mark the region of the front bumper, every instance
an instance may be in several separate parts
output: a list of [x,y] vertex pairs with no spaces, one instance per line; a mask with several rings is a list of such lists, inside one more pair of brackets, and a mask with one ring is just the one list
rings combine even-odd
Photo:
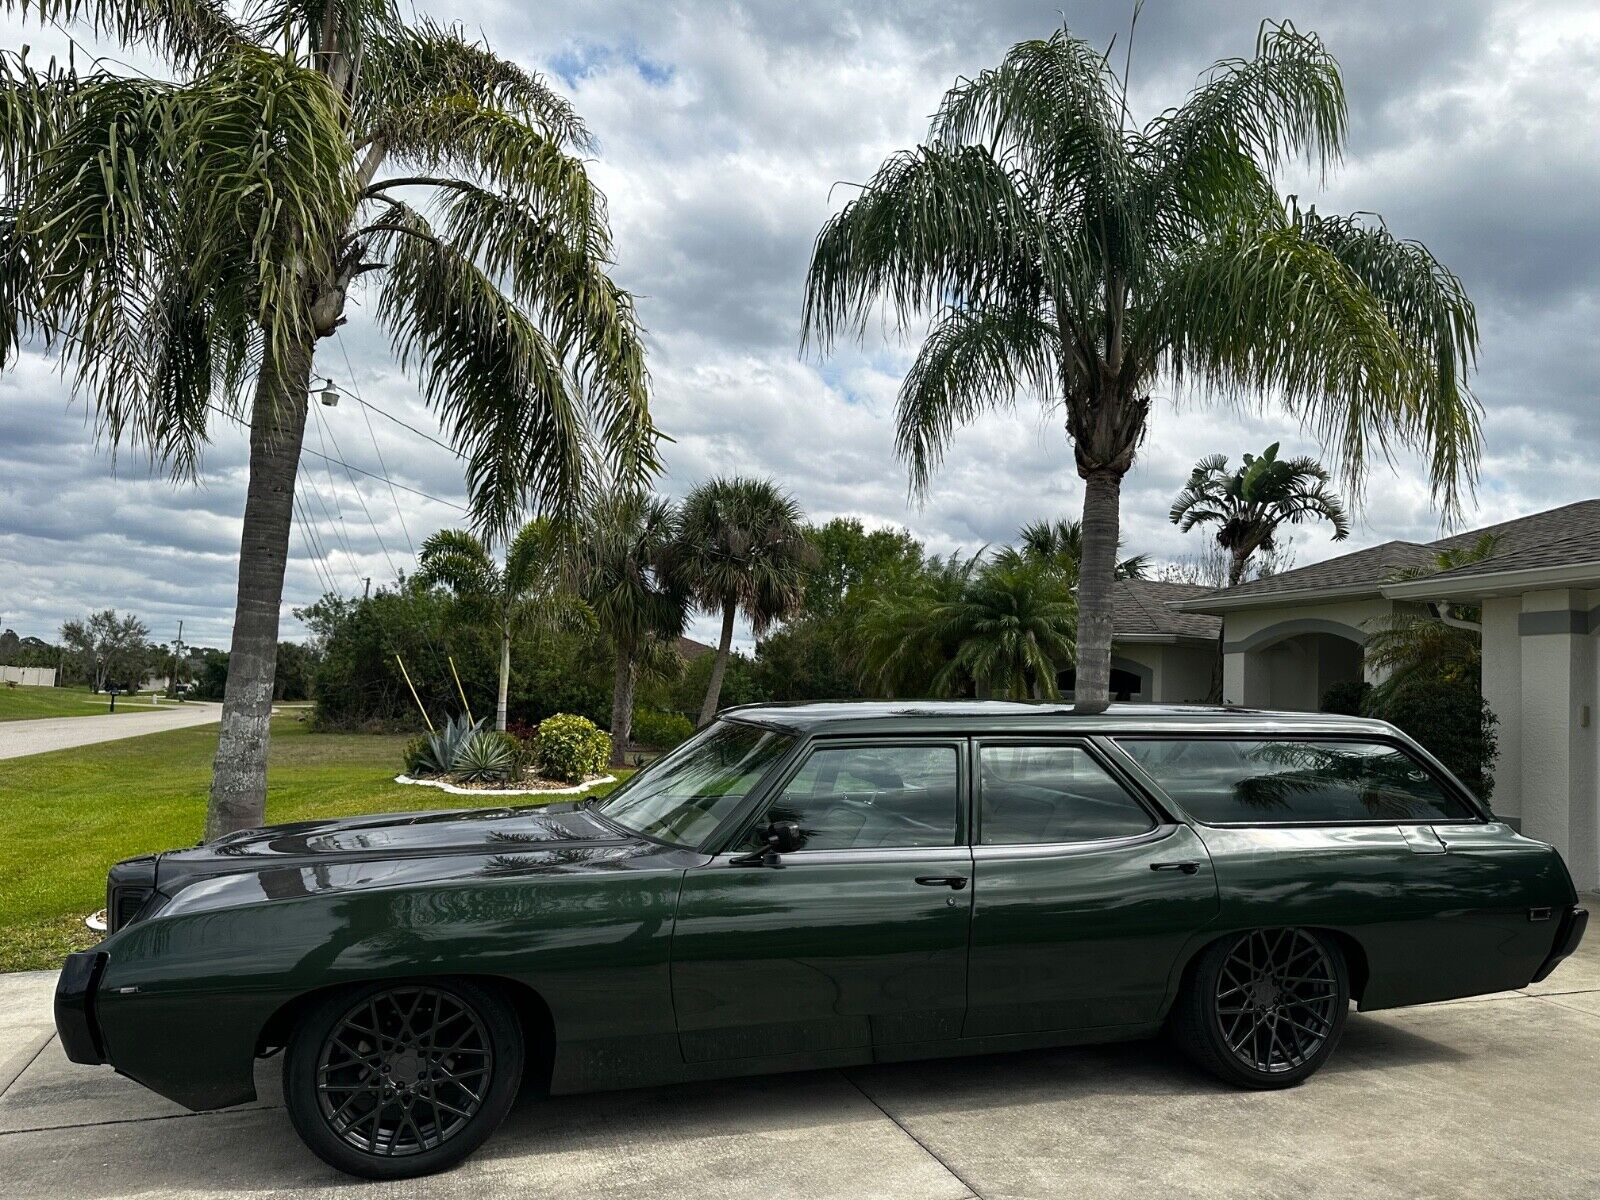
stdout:
[[95,995],[108,958],[104,952],[91,950],[68,955],[59,978],[54,1000],[54,1014],[57,1031],[69,1061],[92,1065],[106,1063],[104,1045],[95,1016]]
[[1551,952],[1532,979],[1534,983],[1541,982],[1550,975],[1559,963],[1575,951],[1583,938],[1589,914],[1585,909],[1573,905],[1563,913]]

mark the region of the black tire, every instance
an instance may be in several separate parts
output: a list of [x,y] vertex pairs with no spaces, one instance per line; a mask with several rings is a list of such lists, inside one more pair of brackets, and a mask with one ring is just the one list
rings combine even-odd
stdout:
[[515,1010],[498,991],[463,980],[376,983],[331,994],[303,1014],[285,1050],[284,1095],[291,1121],[308,1148],[330,1165],[353,1176],[395,1180],[450,1168],[478,1148],[497,1128],[513,1103],[523,1074],[524,1038]]
[[1349,1010],[1349,977],[1345,960],[1336,941],[1310,930],[1289,928],[1246,931],[1220,940],[1203,951],[1191,967],[1168,1023],[1173,1039],[1195,1063],[1217,1077],[1239,1087],[1264,1090],[1295,1086],[1319,1069],[1337,1047]]

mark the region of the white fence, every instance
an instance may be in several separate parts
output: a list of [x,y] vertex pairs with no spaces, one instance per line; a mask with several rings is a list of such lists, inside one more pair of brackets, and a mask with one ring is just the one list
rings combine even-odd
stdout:
[[56,668],[34,667],[0,666],[0,683],[16,683],[21,685],[50,687],[55,685]]

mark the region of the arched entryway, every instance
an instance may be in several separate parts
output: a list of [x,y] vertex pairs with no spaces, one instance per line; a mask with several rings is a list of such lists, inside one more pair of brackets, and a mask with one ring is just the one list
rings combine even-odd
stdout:
[[1229,700],[1254,707],[1302,711],[1316,711],[1324,694],[1333,686],[1363,680],[1365,632],[1353,626],[1327,620],[1304,618],[1279,623],[1224,647],[1228,666]]
[[[1152,699],[1153,685],[1153,671],[1149,666],[1132,660],[1112,655],[1109,688],[1112,701],[1148,702]],[[1070,699],[1075,695],[1076,668],[1069,668],[1058,673],[1058,689],[1063,698]]]

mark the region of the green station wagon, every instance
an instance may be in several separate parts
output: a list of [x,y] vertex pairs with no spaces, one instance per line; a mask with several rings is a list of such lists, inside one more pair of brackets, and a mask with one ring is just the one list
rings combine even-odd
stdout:
[[69,959],[58,984],[55,1020],[70,1058],[115,1069],[193,1110],[251,1101],[254,1059],[283,1050],[287,1111],[309,1148],[339,1169],[375,1178],[421,1174],[456,1162],[489,1137],[527,1077],[556,1093],[1151,1036],[1165,1028],[1196,1062],[1236,1086],[1274,1089],[1303,1081],[1335,1050],[1352,1000],[1364,1011],[1517,988],[1545,977],[1579,943],[1587,918],[1558,853],[1499,822],[1422,748],[1383,722],[1320,715],[1122,705],[1091,717],[1061,706],[984,702],[818,704],[737,708],[601,801],[287,824],[116,865],[108,881],[110,937]]

